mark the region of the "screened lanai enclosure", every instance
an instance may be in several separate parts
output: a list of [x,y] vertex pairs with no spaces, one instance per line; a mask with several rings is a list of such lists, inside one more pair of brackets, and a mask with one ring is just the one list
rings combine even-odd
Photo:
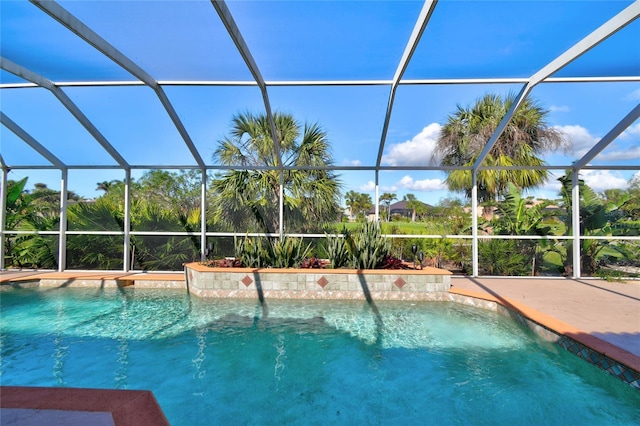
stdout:
[[235,256],[239,239],[302,238],[319,259],[327,256],[326,235],[342,235],[362,222],[379,222],[397,258],[412,260],[412,245],[433,265],[471,276],[638,276],[640,260],[640,2],[622,1],[108,1],[0,1],[0,162],[2,169],[0,262],[3,268],[30,268],[59,270],[180,271],[184,262]]

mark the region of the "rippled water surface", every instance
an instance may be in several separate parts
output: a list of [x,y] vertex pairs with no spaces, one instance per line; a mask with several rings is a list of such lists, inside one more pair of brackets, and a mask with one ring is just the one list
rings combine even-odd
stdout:
[[0,379],[3,385],[84,387],[152,390],[172,425],[249,424],[611,424],[636,424],[640,418],[640,393],[554,345],[542,342],[509,319],[494,313],[452,303],[432,302],[410,302],[268,301],[264,306],[254,301],[201,299],[170,290],[114,289],[63,289],[13,290],[1,292],[1,342]]

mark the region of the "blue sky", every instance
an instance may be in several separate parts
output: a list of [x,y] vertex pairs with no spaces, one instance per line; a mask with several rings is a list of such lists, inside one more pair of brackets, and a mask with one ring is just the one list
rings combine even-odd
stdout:
[[[338,2],[280,1],[232,1],[227,4],[266,82],[297,80],[391,80],[422,6],[422,2],[348,1]],[[527,78],[630,4],[630,1],[440,1],[405,73],[404,79],[481,78]],[[60,1],[61,5],[158,80],[251,81],[251,76],[209,1],[166,2],[142,1],[110,2]],[[129,163],[142,165],[192,165],[196,163],[152,90],[143,86],[67,87],[63,90]],[[300,122],[318,122],[329,134],[336,166],[375,166],[389,91],[387,84],[362,86],[268,87],[272,109],[293,114]],[[108,81],[135,81],[134,77],[27,2],[1,0],[1,56],[57,82]],[[540,83],[531,95],[550,111],[547,122],[565,132],[574,143],[571,153],[552,153],[545,157],[549,165],[567,165],[579,158],[640,102],[640,81],[597,83]],[[407,166],[428,164],[441,125],[458,104],[468,106],[484,94],[518,92],[522,84],[402,85],[398,88],[381,164]],[[0,110],[66,163],[111,166],[117,164],[50,92],[39,88],[0,90]],[[171,85],[164,89],[204,160],[209,164],[217,143],[228,132],[232,115],[242,111],[261,112],[265,108],[257,86],[215,87]],[[558,72],[554,77],[640,76],[640,19],[635,21]],[[455,194],[445,191],[442,172],[386,171],[380,173],[380,192],[411,193],[429,204]],[[591,164],[640,166],[640,122],[636,121]],[[9,165],[45,165],[49,163],[5,127],[0,127],[0,152]],[[70,170],[68,188],[89,198],[97,195],[95,183],[125,177],[119,170]],[[582,176],[596,190],[623,188],[636,171],[590,170]],[[341,172],[344,189],[373,193],[374,171]],[[30,183],[43,182],[56,189],[60,175],[57,171],[15,169],[8,177],[14,180],[30,174]],[[559,188],[553,179],[535,194],[554,199]],[[0,75],[2,85],[25,81],[3,70]]]

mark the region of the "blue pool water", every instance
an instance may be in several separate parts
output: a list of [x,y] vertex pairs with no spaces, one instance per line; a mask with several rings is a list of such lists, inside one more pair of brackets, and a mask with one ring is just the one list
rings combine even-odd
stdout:
[[450,303],[367,302],[309,301],[268,301],[265,307],[254,301],[201,299],[171,290],[112,289],[63,289],[9,290],[1,293],[1,341],[0,380],[3,385],[81,387],[152,390],[172,425],[251,424],[573,424],[637,424],[640,417],[640,392],[557,347],[542,341],[507,318],[492,312]]

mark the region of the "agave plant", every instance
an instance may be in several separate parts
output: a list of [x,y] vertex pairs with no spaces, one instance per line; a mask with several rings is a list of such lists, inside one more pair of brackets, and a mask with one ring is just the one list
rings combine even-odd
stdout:
[[344,227],[342,233],[344,237],[326,235],[326,250],[329,261],[329,267],[334,269],[347,266],[351,257],[347,244],[347,239],[351,238],[351,232]]
[[262,239],[253,239],[247,236],[243,239],[234,239],[235,247],[235,258],[241,261],[242,265],[246,267],[254,267],[258,268],[268,265],[269,255],[267,250],[263,246]]
[[287,238],[274,240],[276,241],[270,244],[271,265],[277,268],[284,268],[299,267],[302,262],[307,258],[311,251],[311,243],[305,246],[302,238],[297,238],[285,237]]
[[347,246],[351,256],[352,267],[356,269],[374,269],[382,264],[385,257],[391,253],[391,245],[388,239],[382,236],[380,228],[377,223],[370,222],[365,224],[358,232],[352,234],[345,238]]

